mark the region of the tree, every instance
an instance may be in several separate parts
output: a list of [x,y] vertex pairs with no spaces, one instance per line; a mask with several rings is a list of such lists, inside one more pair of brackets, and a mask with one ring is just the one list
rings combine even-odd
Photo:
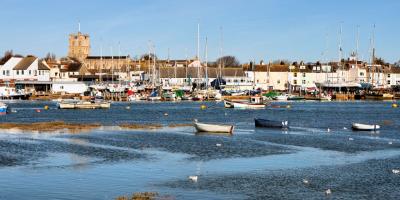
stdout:
[[227,67],[240,67],[240,63],[236,57],[234,56],[224,56],[219,58],[216,60],[216,64],[217,63],[220,65]]
[[13,52],[12,50],[8,50],[6,51],[5,51],[4,55],[0,60],[0,65],[2,65],[6,63],[12,56],[13,58]]
[[142,60],[153,60],[154,58],[157,59],[157,56],[155,54],[151,53],[150,54],[146,53],[147,54],[143,54],[140,58]]
[[46,54],[45,60],[48,61],[55,61],[56,59],[56,55],[54,53],[50,53],[50,52]]
[[375,58],[374,63],[380,65],[387,65],[387,64],[383,58]]

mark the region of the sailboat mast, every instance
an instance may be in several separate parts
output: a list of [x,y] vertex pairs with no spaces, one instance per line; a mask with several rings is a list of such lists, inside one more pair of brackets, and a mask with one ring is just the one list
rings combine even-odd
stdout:
[[114,61],[113,51],[113,47],[112,46],[110,47],[111,51],[111,69],[112,73],[111,71],[112,78],[111,76],[112,80],[112,84],[114,84],[114,64],[113,59]]
[[102,81],[102,74],[103,60],[103,56],[101,55],[103,55],[102,51],[103,53],[103,48],[101,44],[100,51],[100,69],[99,67],[100,75],[99,73],[100,84]]
[[206,85],[206,89],[208,89],[208,40],[206,36],[205,45],[205,71]]

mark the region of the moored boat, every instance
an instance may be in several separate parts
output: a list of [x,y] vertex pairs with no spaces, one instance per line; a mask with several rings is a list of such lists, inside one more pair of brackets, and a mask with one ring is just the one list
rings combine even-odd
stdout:
[[102,101],[63,101],[59,103],[58,106],[61,109],[106,109],[110,108],[111,103],[110,102]]
[[200,123],[195,120],[194,125],[195,129],[196,127],[197,132],[203,132],[220,133],[227,133],[232,134],[233,132],[234,126],[232,125],[224,125],[216,124]]
[[280,121],[274,120],[262,119],[256,118],[254,119],[255,123],[256,128],[257,127],[274,128],[288,128],[288,121]]
[[284,101],[288,100],[288,95],[284,94],[283,94],[273,97],[273,100]]
[[258,109],[265,108],[266,105],[262,103],[261,99],[262,98],[258,96],[254,96],[252,97],[251,97],[249,102],[247,101],[236,101],[224,100],[224,107],[227,108],[235,108],[252,109]]
[[353,130],[364,131],[374,131],[380,129],[380,126],[378,125],[360,124],[362,123],[354,123],[352,124],[352,128]]
[[7,113],[7,109],[9,107],[5,104],[1,102],[0,103],[0,115],[4,115]]

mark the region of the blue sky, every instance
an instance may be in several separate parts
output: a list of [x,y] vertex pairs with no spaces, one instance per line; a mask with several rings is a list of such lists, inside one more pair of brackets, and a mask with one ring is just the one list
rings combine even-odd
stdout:
[[357,26],[359,26],[359,55],[365,60],[369,59],[370,40],[374,24],[376,24],[375,46],[378,55],[391,63],[400,59],[400,20],[400,1],[396,0],[286,0],[171,0],[116,0],[112,1],[100,0],[30,0],[0,0],[0,22],[3,26],[0,32],[0,53],[13,48],[15,53],[43,56],[48,52],[53,52],[59,57],[67,55],[68,33],[77,32],[79,20],[81,24],[81,31],[91,35],[91,55],[99,55],[101,45],[105,54],[110,54],[111,45],[117,55],[118,43],[120,43],[121,54],[129,54],[134,57],[147,52],[149,41],[154,44],[158,57],[167,58],[169,48],[171,59],[196,56],[196,45],[197,23],[200,23],[201,53],[204,57],[205,38],[208,38],[209,61],[219,57],[220,40],[222,28],[224,54],[234,55],[242,62],[265,60],[270,61],[280,59],[313,61],[320,60],[338,60],[338,31],[341,23],[343,27],[343,52],[347,57],[356,47]]

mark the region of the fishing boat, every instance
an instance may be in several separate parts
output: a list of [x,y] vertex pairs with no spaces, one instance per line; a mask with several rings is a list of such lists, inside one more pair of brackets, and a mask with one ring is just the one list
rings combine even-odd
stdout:
[[250,98],[250,101],[234,101],[224,100],[224,107],[227,108],[234,108],[251,109],[258,109],[265,108],[266,105],[262,103],[261,98],[262,97],[256,96]]
[[200,123],[196,120],[195,119],[194,126],[196,128],[197,132],[204,132],[221,133],[227,133],[232,134],[233,132],[234,126],[232,125],[228,125],[212,124]]
[[59,103],[58,106],[61,109],[106,109],[110,108],[110,102],[102,101],[63,101]]
[[256,118],[254,119],[255,123],[256,128],[257,127],[274,128],[288,128],[288,121],[280,121],[274,120],[262,119]]
[[362,123],[354,123],[352,124],[352,128],[353,130],[362,131],[374,131],[380,129],[380,126],[378,125],[360,124]]
[[5,104],[1,102],[0,103],[0,115],[4,115],[7,113],[7,109],[9,107]]
[[295,101],[300,100],[305,100],[305,97],[304,96],[290,95],[287,97],[287,100]]
[[288,100],[288,95],[286,94],[283,94],[273,97],[273,100],[284,101]]

